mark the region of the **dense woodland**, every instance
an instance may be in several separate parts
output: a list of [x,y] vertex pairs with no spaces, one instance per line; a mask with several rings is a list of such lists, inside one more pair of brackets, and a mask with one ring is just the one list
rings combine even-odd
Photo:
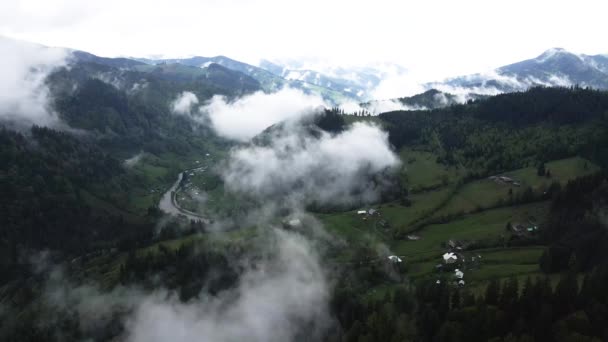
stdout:
[[492,280],[481,294],[454,286],[449,278],[418,283],[413,287],[404,287],[378,301],[366,302],[356,297],[362,288],[368,286],[366,279],[379,279],[378,272],[383,273],[375,267],[356,273],[363,278],[337,286],[332,306],[343,330],[335,333],[331,340],[336,341],[542,341],[605,341],[608,337],[608,297],[604,289],[608,281],[608,261],[604,255],[608,247],[608,236],[604,222],[608,198],[608,174],[602,172],[569,182],[563,189],[557,187],[551,195],[551,211],[548,222],[544,224],[541,238],[548,246],[539,262],[542,269],[549,274],[561,274],[559,280],[552,282],[549,277],[525,278],[514,278],[504,281]]
[[446,281],[440,283],[432,282],[417,284],[415,290],[404,287],[380,300],[363,304],[349,288],[342,288],[334,295],[333,308],[344,330],[335,333],[329,340],[334,341],[519,341],[605,341],[608,337],[607,321],[608,297],[604,290],[608,277],[608,270],[604,265],[585,275],[582,281],[571,271],[566,271],[555,285],[547,278],[527,278],[522,282],[515,277],[503,282],[491,281],[482,295],[475,295],[469,291],[453,287]]
[[130,184],[120,163],[90,141],[50,129],[33,126],[30,132],[22,133],[0,129],[0,157],[3,161],[0,166],[0,245],[3,280],[9,280],[12,274],[21,270],[22,259],[31,251],[48,249],[64,252],[70,255],[82,254],[96,249],[114,247],[124,238],[131,236],[141,237],[151,234],[152,224],[126,222],[121,215],[110,215],[89,205],[84,198],[90,191],[94,191],[96,184],[104,184],[105,193],[120,193]]
[[[116,317],[89,331],[78,325],[78,317],[73,311],[62,312],[59,324],[30,326],[32,321],[54,313],[33,305],[41,282],[22,258],[31,251],[48,249],[62,261],[102,250],[127,253],[115,283],[105,284],[110,288],[138,284],[149,290],[162,287],[175,291],[183,302],[196,297],[202,289],[215,294],[237,285],[241,273],[228,260],[243,252],[184,247],[172,249],[161,244],[157,253],[139,253],[143,247],[179,236],[177,230],[154,235],[158,212],[153,210],[136,222],[97,208],[87,198],[95,196],[110,203],[124,203],[126,190],[141,181],[129,174],[120,161],[138,150],[157,155],[165,153],[184,154],[194,149],[204,151],[209,144],[230,147],[203,125],[194,125],[189,119],[169,113],[168,104],[182,89],[193,89],[202,101],[217,93],[232,96],[259,90],[259,83],[217,65],[192,77],[178,67],[165,65],[122,73],[112,66],[88,62],[56,73],[50,77],[59,115],[73,127],[83,130],[78,134],[37,127],[21,132],[0,128],[0,275],[0,285],[9,284],[19,296],[15,303],[28,309],[25,320],[13,323],[0,334],[5,341],[32,341],[73,340],[92,335],[103,341],[119,336],[121,329]],[[338,323],[327,333],[326,341],[608,341],[608,296],[604,290],[608,282],[606,216],[608,201],[608,175],[605,171],[552,188],[544,194],[526,193],[514,201],[521,203],[551,199],[551,210],[538,241],[548,246],[538,264],[548,274],[562,273],[561,278],[552,284],[550,278],[518,279],[491,282],[480,294],[454,287],[446,280],[438,283],[423,281],[402,286],[380,299],[363,298],[364,288],[390,280],[389,273],[404,281],[407,269],[388,269],[367,265],[345,266],[336,271],[330,310]],[[416,146],[434,151],[442,164],[466,166],[470,179],[564,157],[582,155],[605,167],[608,163],[608,92],[576,88],[534,88],[526,92],[506,94],[430,111],[391,112],[380,115],[378,122],[386,128],[393,147]],[[329,110],[313,118],[313,125],[329,133],[338,133],[347,125],[338,110]],[[119,89],[103,81],[86,77],[92,71],[109,74],[128,85]],[[407,183],[384,191],[383,200],[407,199]],[[191,223],[189,233],[204,231],[204,227]],[[146,84],[141,91],[125,91],[137,84]],[[375,251],[355,251],[362,255]],[[300,340],[308,340],[304,330]],[[56,334],[59,325],[64,335]],[[312,208],[322,212],[328,208]]]
[[438,154],[441,162],[454,165],[463,164],[472,172],[483,175],[515,169],[528,165],[536,165],[537,161],[552,160],[574,155],[583,155],[603,165],[608,164],[608,92],[579,88],[550,88],[536,87],[525,92],[505,94],[439,109],[427,111],[390,112],[379,115],[390,135],[390,142],[398,148],[408,145],[426,146]]
[[605,225],[606,214],[608,209],[608,175],[605,171],[589,176],[580,178],[568,183],[564,189],[554,195],[550,214],[543,236],[549,246],[540,261],[541,268],[546,272],[557,272],[567,270],[580,271],[588,271],[599,265],[606,263],[605,253],[608,246],[608,231]]

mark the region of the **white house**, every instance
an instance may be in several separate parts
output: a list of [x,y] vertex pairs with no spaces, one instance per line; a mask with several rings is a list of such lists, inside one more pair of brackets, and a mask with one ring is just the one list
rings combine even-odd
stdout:
[[300,220],[296,218],[297,219],[292,219],[288,221],[288,225],[292,227],[297,227],[301,226],[301,222]]
[[360,210],[356,212],[358,213],[356,214],[361,215],[365,215],[367,212],[364,210]]
[[402,259],[395,255],[390,255],[392,256],[388,256],[388,259],[393,262],[397,263],[401,263],[402,261]]
[[455,253],[449,252],[443,255],[444,262],[448,264],[451,264],[456,262],[457,261],[457,257]]
[[458,269],[455,269],[455,277],[459,279],[462,279],[464,277],[464,273]]

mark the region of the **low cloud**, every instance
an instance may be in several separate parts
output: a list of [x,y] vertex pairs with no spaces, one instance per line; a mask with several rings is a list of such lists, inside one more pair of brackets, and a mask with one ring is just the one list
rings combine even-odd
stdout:
[[361,111],[368,112],[373,115],[377,115],[383,113],[392,111],[405,110],[424,110],[428,108],[421,106],[410,106],[403,103],[396,99],[393,100],[377,100],[371,101],[362,106],[361,104],[354,102],[349,102],[341,104],[340,107],[342,109],[348,114],[353,113],[357,113]]
[[384,100],[410,96],[421,93],[428,90],[424,85],[421,78],[412,73],[408,73],[401,71],[395,72],[388,73],[372,91],[372,98],[379,100]]
[[105,83],[114,87],[115,89],[120,90],[124,87],[125,81],[122,76],[121,74],[117,75],[111,72],[100,72],[93,75],[92,74],[92,78],[99,80]]
[[140,152],[135,155],[125,160],[124,159],[123,165],[128,168],[131,168],[138,164],[144,156],[144,152]]
[[42,302],[47,313],[42,320],[37,323],[53,332],[58,340],[66,340],[65,331],[58,328],[68,320],[76,319],[78,328],[84,339],[101,340],[112,338],[127,342],[184,341],[241,341],[266,342],[298,341],[304,336],[318,341],[333,323],[328,309],[330,290],[326,274],[311,241],[298,233],[286,231],[264,225],[265,233],[253,243],[260,243],[253,254],[232,262],[240,264],[243,271],[234,287],[225,289],[213,296],[203,291],[196,297],[185,303],[178,299],[177,293],[163,289],[151,291],[135,286],[118,286],[109,291],[103,291],[96,285],[77,284],[70,280],[60,267],[52,265],[45,255],[35,262],[38,274],[45,274],[46,281],[43,287]]
[[0,119],[4,121],[11,121],[18,124],[51,126],[59,123],[59,118],[49,107],[49,90],[45,83],[46,77],[56,68],[66,65],[67,49],[52,48],[5,38],[0,36],[0,54],[2,58],[0,65],[0,111]]
[[217,297],[211,297],[185,304],[175,300],[152,296],[147,297],[136,310],[134,315],[127,325],[127,341],[134,342],[175,341],[252,341],[257,342],[290,341],[297,340],[297,336],[305,336],[309,339],[319,339],[331,322],[328,315],[328,304],[329,294],[325,276],[316,254],[307,240],[296,234],[273,229],[273,240],[268,243],[273,247],[267,247],[276,255],[265,263],[260,264],[244,273],[237,288],[222,293]]
[[228,189],[266,199],[287,199],[304,204],[314,202],[325,204],[350,204],[356,201],[374,201],[378,194],[378,185],[370,179],[373,175],[399,165],[399,159],[389,147],[387,134],[374,125],[358,122],[347,130],[337,135],[322,133],[316,138],[306,134],[304,130],[290,129],[275,134],[268,145],[252,145],[234,150],[230,155],[228,164],[222,175]]
[[539,86],[553,87],[554,86],[569,86],[573,84],[567,75],[553,74],[549,74],[545,75],[541,78],[532,76],[520,77],[510,74],[501,73],[495,70],[486,72],[450,79],[440,83],[430,83],[428,86],[444,92],[456,95],[459,102],[463,102],[471,98],[473,94],[494,96],[505,92],[518,91],[524,91],[532,87]]
[[175,113],[185,115],[189,115],[192,113],[193,107],[197,105],[199,101],[196,95],[192,92],[184,91],[178,95],[178,96],[171,104],[172,111]]
[[320,96],[306,94],[302,91],[290,88],[285,88],[277,92],[269,94],[260,91],[240,98],[230,102],[226,97],[216,95],[210,101],[200,108],[201,112],[206,113],[211,121],[213,127],[219,134],[232,139],[246,141],[252,138],[268,127],[282,121],[299,117],[310,112],[320,106],[325,106],[325,102]]
[[537,77],[533,76],[520,77],[514,74],[501,72],[500,69],[446,79],[442,81],[428,82],[429,78],[425,78],[418,74],[399,72],[389,73],[372,92],[373,98],[381,100],[372,102],[378,103],[378,108],[369,111],[379,113],[392,110],[416,110],[425,108],[409,108],[405,106],[399,109],[400,102],[392,99],[412,96],[433,89],[454,95],[456,100],[461,103],[473,98],[477,95],[487,95],[491,96],[507,92],[522,91],[535,86],[569,86],[573,84],[567,75],[557,74],[544,74]]

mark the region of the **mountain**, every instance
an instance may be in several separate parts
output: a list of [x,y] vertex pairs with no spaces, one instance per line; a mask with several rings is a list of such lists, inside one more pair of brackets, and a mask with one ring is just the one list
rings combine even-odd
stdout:
[[124,69],[128,69],[145,64],[143,63],[132,59],[126,58],[110,58],[97,56],[87,52],[75,50],[70,53],[71,54],[70,58],[72,62],[86,62],[95,63],[117,68]]
[[395,99],[383,100],[373,100],[361,104],[361,107],[373,114],[378,114],[398,110],[423,110],[440,108],[463,102],[462,101],[461,97],[456,95],[444,92],[435,89],[431,89],[422,93],[407,97],[403,97]]
[[220,65],[226,68],[240,72],[253,78],[259,82],[263,90],[267,92],[274,92],[286,86],[302,90],[307,93],[314,93],[320,95],[327,101],[334,104],[339,103],[346,99],[357,99],[356,95],[339,87],[334,87],[331,83],[309,82],[305,79],[285,78],[283,75],[272,72],[264,68],[255,66],[222,56],[209,57],[195,56],[195,57],[179,59],[156,59],[134,58],[134,60],[150,65],[177,64],[200,68],[205,68],[212,64]]
[[424,146],[437,151],[443,163],[462,165],[483,175],[531,165],[536,161],[559,159],[574,155],[583,155],[602,165],[608,165],[608,151],[605,147],[608,140],[605,112],[608,107],[608,92],[584,88],[546,87],[535,87],[523,92],[506,93],[444,108],[422,111],[396,111],[380,114],[377,118],[385,122],[391,143],[398,149],[407,146]]
[[277,75],[285,78],[289,80],[295,80],[315,85],[332,89],[336,91],[348,94],[353,98],[360,101],[367,101],[372,99],[372,92],[380,83],[385,78],[390,75],[405,73],[405,69],[397,65],[391,64],[361,67],[338,67],[315,61],[304,60],[295,60],[277,61],[261,60],[259,66]]
[[[318,86],[333,89],[339,92],[346,93],[352,97],[358,99],[364,99],[369,87],[365,87],[365,82],[358,79],[359,75],[353,72],[350,76],[351,78],[345,78],[346,71],[342,69],[339,75],[329,76],[317,71],[309,69],[291,69],[286,66],[282,66],[266,60],[260,62],[260,66],[288,80],[304,82]],[[366,75],[365,81],[371,78],[370,86],[375,86],[379,83],[380,79],[373,75]]]
[[288,83],[283,79],[266,70],[241,62],[229,58],[224,56],[209,57],[195,56],[195,57],[180,59],[151,59],[137,58],[135,59],[150,65],[171,64],[179,64],[201,68],[205,68],[212,64],[220,65],[226,68],[240,72],[249,76],[259,81],[263,89],[267,91],[275,91],[281,88]]
[[193,93],[201,104],[218,94],[231,99],[262,90],[259,82],[246,74],[212,63],[203,68],[179,64],[169,64],[151,65],[127,59],[104,58],[81,52],[75,52],[69,57],[67,66],[58,68],[48,76],[46,83],[50,92],[50,105],[61,120],[72,128],[84,130],[97,138],[102,148],[124,158],[131,154],[141,151],[157,154],[170,152],[183,154],[200,147],[191,141],[211,141],[218,139],[208,126],[197,124],[189,115],[176,115],[172,109],[172,103],[184,92]]
[[537,57],[508,65],[498,68],[488,73],[482,73],[452,78],[443,82],[429,83],[427,87],[448,91],[456,89],[460,92],[473,92],[485,94],[494,94],[504,92],[520,91],[535,86],[563,86],[578,85],[584,87],[590,87],[598,89],[608,89],[608,55],[594,55],[576,54],[560,48],[551,48]]

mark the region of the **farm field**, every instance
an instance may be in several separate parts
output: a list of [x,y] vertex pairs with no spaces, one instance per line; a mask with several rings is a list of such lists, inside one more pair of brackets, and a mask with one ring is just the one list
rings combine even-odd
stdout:
[[[500,174],[518,182],[519,186],[496,181],[488,178],[457,184],[465,170],[446,168],[437,162],[431,153],[422,151],[404,150],[401,155],[402,159],[407,158],[404,177],[410,182],[420,184],[419,189],[428,189],[410,195],[411,205],[405,206],[398,202],[391,202],[358,209],[362,210],[377,209],[380,215],[358,215],[356,210],[344,212],[317,215],[327,230],[352,244],[372,248],[387,248],[387,252],[399,256],[406,264],[407,269],[406,276],[413,280],[442,277],[435,267],[443,262],[442,255],[451,248],[446,244],[451,240],[463,246],[461,254],[466,260],[476,256],[475,265],[461,265],[468,269],[464,279],[473,287],[481,287],[489,280],[540,274],[538,261],[544,250],[543,246],[526,243],[519,248],[511,242],[523,239],[533,241],[536,232],[515,233],[507,228],[508,224],[541,227],[549,212],[550,201],[535,201],[524,204],[510,204],[509,197],[518,196],[528,187],[536,194],[541,194],[554,182],[559,182],[562,186],[574,178],[593,173],[600,168],[579,156],[545,163],[545,168],[551,171],[551,177],[538,176],[536,167],[528,167]],[[352,254],[345,251],[335,258],[346,261]]]

